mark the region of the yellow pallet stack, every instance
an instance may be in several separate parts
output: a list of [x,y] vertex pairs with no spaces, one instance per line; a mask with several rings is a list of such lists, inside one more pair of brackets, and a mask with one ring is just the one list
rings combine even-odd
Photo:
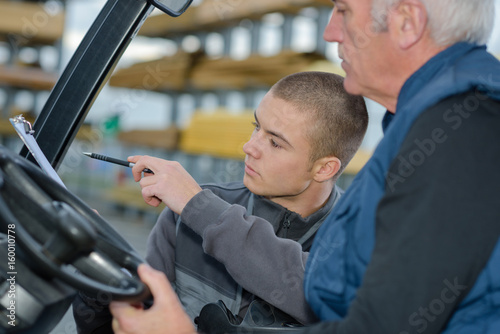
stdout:
[[244,154],[242,148],[250,137],[253,130],[252,122],[254,121],[253,111],[246,111],[242,113],[232,114],[222,109],[211,113],[195,112],[188,127],[182,132],[180,142],[180,149],[186,153],[195,154],[208,154],[217,157],[225,158],[244,159]]

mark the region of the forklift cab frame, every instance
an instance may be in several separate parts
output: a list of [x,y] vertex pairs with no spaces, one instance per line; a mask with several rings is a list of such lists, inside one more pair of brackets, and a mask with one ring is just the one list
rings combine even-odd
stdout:
[[[104,220],[83,202],[45,174],[38,166],[26,146],[16,155],[0,145],[0,274],[0,333],[49,333],[64,316],[78,290],[93,293],[105,293],[115,300],[145,300],[150,297],[149,290],[137,277],[136,268],[143,261],[134,249]],[[52,90],[43,108],[33,125],[35,139],[50,164],[57,170],[96,98],[129,44],[154,8],[158,8],[174,18],[180,15],[190,6],[192,0],[108,0],[91,26]]]

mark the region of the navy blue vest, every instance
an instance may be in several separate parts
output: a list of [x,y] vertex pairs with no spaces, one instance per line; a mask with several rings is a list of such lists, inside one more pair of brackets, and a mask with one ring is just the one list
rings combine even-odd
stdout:
[[[445,98],[477,89],[494,100],[500,100],[500,62],[487,52],[485,47],[464,43],[458,43],[435,56],[407,80],[400,93],[395,115],[387,114],[383,121],[384,136],[371,158],[360,172],[318,232],[306,266],[305,287],[306,299],[321,320],[340,320],[345,316],[350,304],[355,297],[373,250],[375,241],[375,215],[378,204],[386,190],[386,175],[391,164],[414,121],[421,113]],[[464,317],[481,317],[491,325],[494,321],[485,317],[494,317],[494,310],[500,308],[500,240],[489,261],[467,297],[461,303],[457,311],[449,322],[446,333],[476,333],[478,329],[470,328],[459,324]],[[500,333],[500,321],[497,314],[494,326],[499,326],[494,333]],[[481,299],[480,304],[474,301]]]

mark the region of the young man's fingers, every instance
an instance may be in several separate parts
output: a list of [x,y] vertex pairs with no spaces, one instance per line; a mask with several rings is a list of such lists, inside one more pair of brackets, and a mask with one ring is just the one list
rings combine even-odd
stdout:
[[151,186],[149,187],[144,187],[141,192],[144,200],[147,204],[152,206],[157,208],[162,201],[157,197],[156,196]]
[[127,161],[134,163],[135,163],[143,156],[137,155],[133,156],[129,156],[127,159]]
[[[143,172],[145,170],[153,170],[151,159],[151,157],[145,156],[131,156],[127,158],[127,161],[131,162],[135,164],[132,168],[132,173],[135,181],[137,182],[141,180],[143,176]],[[144,174],[146,176],[154,175],[155,174],[145,173]]]

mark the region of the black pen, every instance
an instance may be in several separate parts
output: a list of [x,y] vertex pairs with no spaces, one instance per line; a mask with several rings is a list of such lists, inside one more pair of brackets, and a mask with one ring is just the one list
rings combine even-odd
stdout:
[[[82,152],[85,155],[91,158],[100,160],[120,165],[132,168],[135,164],[136,163],[127,162],[129,161],[114,158],[99,154],[94,153]],[[148,173],[155,174],[149,169],[147,168],[143,170],[144,173]]]

